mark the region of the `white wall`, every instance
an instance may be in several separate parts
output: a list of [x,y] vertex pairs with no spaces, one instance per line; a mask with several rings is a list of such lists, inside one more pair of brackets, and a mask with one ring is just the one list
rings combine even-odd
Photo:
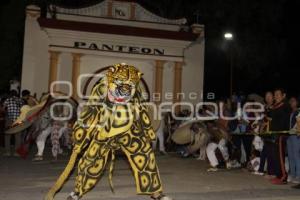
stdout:
[[[67,81],[71,83],[72,79],[72,57],[71,53],[65,52],[64,52],[60,54],[60,56],[58,68],[58,74],[57,76],[58,80],[65,81]],[[69,89],[67,85],[62,84],[58,86],[57,90],[65,93],[69,93]]]
[[49,40],[45,32],[41,30],[39,25],[35,18],[28,15],[26,16],[25,27],[24,43],[23,58],[22,72],[21,89],[29,89],[33,94],[37,93],[38,97],[42,94],[40,93],[47,91],[48,83],[49,65],[49,61],[48,44]]
[[[204,67],[204,52],[205,44],[203,40],[200,44],[195,44],[191,46],[185,50],[184,59],[184,64],[182,74],[182,90],[185,94],[185,96],[186,100],[194,104],[199,103],[197,102],[202,101],[203,93],[203,89]],[[195,99],[190,99],[188,95],[191,93],[197,93],[197,98]]]
[[163,79],[163,83],[162,96],[162,102],[172,102],[173,100],[167,97],[166,99],[166,93],[173,93],[174,75],[174,62],[167,62],[164,64]]

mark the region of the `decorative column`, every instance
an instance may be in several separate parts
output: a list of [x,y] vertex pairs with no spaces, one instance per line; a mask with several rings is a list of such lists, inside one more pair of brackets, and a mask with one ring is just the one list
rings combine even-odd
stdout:
[[[58,63],[60,52],[55,51],[51,51],[50,49],[49,53],[50,55],[50,60],[49,73],[49,77],[48,88],[50,92],[50,90],[51,85],[54,81],[58,80],[57,79]],[[56,88],[55,85],[53,89],[55,92]]]
[[40,7],[39,7],[35,5],[28,5],[26,8],[26,17],[30,17],[36,19],[40,17],[40,13],[41,11]]
[[112,11],[113,9],[113,1],[111,0],[107,2],[107,17],[112,17],[113,15]]
[[73,60],[72,61],[72,82],[73,90],[72,97],[77,100],[78,98],[77,88],[78,82],[78,78],[80,74],[80,66],[81,58],[82,54],[78,53],[72,53]]
[[137,3],[131,3],[130,6],[130,20],[135,20],[136,16],[135,18],[136,4]]
[[157,105],[161,103],[162,99],[162,95],[163,79],[163,66],[165,62],[165,61],[160,60],[156,60],[155,71],[155,80],[154,93],[159,94],[159,100],[154,102],[157,104]]
[[[173,93],[173,103],[177,103],[181,101],[181,97],[180,93],[182,92],[182,62],[175,62],[174,71],[174,76]],[[180,112],[180,106],[176,106],[175,112],[178,113]]]

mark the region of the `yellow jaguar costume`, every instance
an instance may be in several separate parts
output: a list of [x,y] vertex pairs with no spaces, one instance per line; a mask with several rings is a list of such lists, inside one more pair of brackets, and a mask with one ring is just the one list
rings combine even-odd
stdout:
[[155,159],[154,153],[150,144],[155,138],[155,134],[153,130],[146,106],[143,104],[143,100],[139,83],[142,73],[134,67],[123,64],[118,64],[109,68],[106,76],[99,81],[95,86],[90,97],[87,105],[85,105],[79,119],[73,127],[74,147],[69,163],[62,174],[46,196],[45,200],[53,200],[55,194],[62,186],[69,175],[75,164],[76,159],[79,154],[84,153],[78,163],[78,172],[74,191],[69,199],[79,199],[96,185],[111,156],[111,163],[109,177],[112,189],[112,178],[113,162],[116,150],[120,149],[126,154],[132,169],[134,176],[138,193],[151,195],[163,192],[162,191],[161,181]]

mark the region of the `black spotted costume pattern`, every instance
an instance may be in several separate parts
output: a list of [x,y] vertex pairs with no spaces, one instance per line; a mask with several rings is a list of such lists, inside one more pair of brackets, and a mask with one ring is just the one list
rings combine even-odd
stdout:
[[78,169],[74,191],[72,195],[76,196],[78,199],[91,190],[98,182],[108,163],[110,163],[109,172],[109,179],[112,190],[112,173],[116,150],[121,150],[126,156],[132,169],[136,185],[137,193],[149,195],[162,192],[162,187],[159,172],[157,167],[154,153],[151,146],[151,142],[155,139],[155,136],[148,113],[148,109],[144,102],[139,84],[142,73],[133,66],[122,64],[118,64],[110,67],[107,73],[94,87],[87,104],[84,106],[79,118],[73,128],[74,148],[69,163],[55,184],[48,193],[45,199],[52,200],[58,189],[59,191],[71,172],[76,162],[78,155],[82,155],[78,162]]

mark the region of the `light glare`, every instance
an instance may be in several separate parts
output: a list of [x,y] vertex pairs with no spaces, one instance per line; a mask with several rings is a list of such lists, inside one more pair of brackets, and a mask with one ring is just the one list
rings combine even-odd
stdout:
[[230,40],[234,39],[233,38],[233,34],[231,33],[225,33],[224,35],[225,39]]

